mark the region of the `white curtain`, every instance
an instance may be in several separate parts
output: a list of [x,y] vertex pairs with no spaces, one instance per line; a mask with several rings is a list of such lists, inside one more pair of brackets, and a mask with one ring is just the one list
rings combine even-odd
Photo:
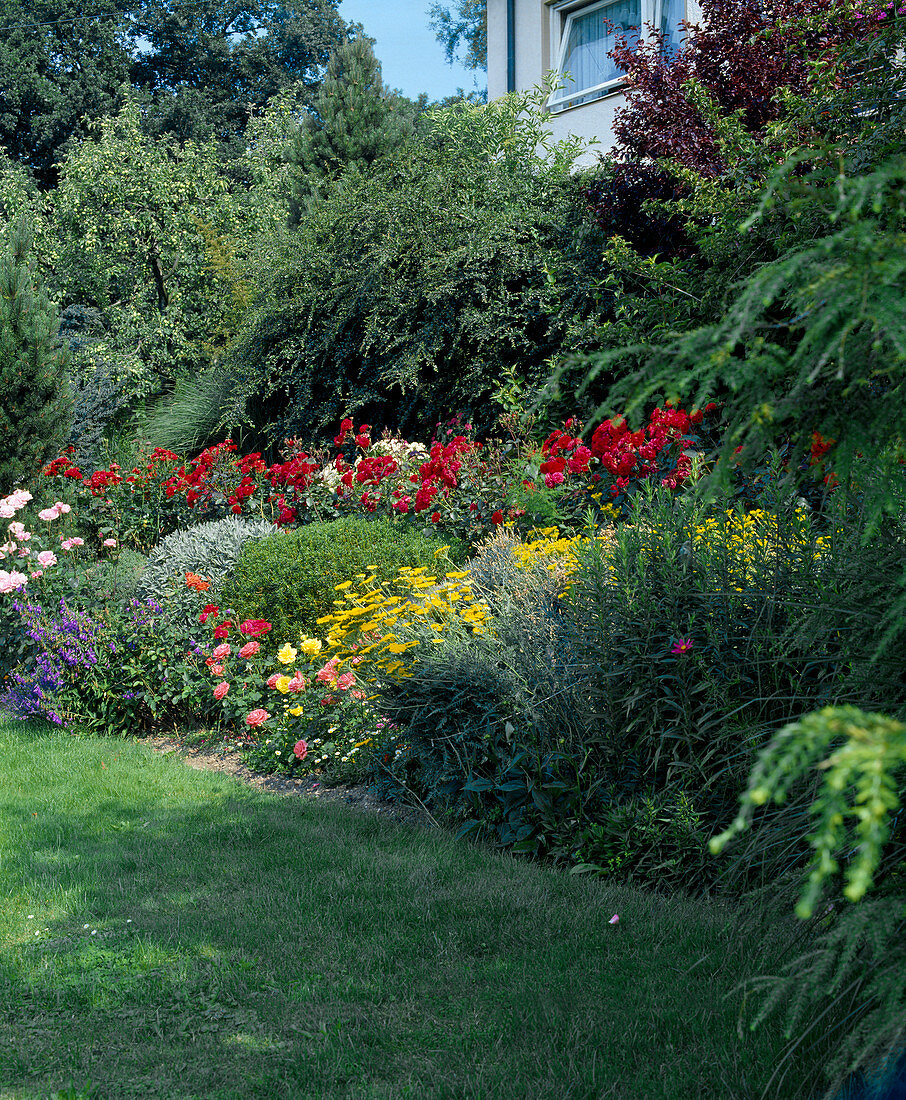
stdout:
[[570,22],[561,72],[572,74],[575,84],[567,82],[562,94],[573,99],[573,95],[619,77],[623,72],[607,54],[616,47],[618,38],[625,37],[631,43],[637,41],[642,21],[641,0],[617,0],[617,2],[594,9],[587,13],[574,15]]
[[661,28],[664,38],[665,51],[669,54],[675,53],[680,47],[685,36],[685,32],[680,29],[679,23],[686,18],[685,0],[663,0],[663,6]]

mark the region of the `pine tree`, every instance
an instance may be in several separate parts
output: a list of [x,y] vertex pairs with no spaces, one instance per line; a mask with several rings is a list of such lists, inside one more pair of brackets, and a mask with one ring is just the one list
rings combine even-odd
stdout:
[[335,49],[329,59],[326,74],[315,103],[315,112],[304,119],[296,136],[291,158],[295,168],[291,201],[291,222],[297,223],[300,212],[336,178],[347,170],[362,170],[399,147],[413,132],[418,105],[389,91],[382,83],[380,64],[374,54],[372,40],[359,33]]
[[24,220],[8,227],[5,249],[0,254],[0,495],[5,495],[18,485],[26,485],[49,459],[53,458],[67,434],[71,417],[71,403],[66,375],[66,352],[58,337],[59,318],[36,275],[31,257],[32,230]]

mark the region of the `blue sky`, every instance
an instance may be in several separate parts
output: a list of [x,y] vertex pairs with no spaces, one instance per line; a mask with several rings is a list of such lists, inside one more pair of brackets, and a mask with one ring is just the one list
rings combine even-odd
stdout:
[[376,40],[375,53],[381,64],[384,83],[412,98],[425,91],[432,101],[453,94],[461,87],[467,92],[487,87],[484,71],[475,72],[460,65],[451,66],[447,63],[444,52],[429,24],[427,12],[432,0],[341,0],[338,11],[346,21],[362,23],[368,35]]

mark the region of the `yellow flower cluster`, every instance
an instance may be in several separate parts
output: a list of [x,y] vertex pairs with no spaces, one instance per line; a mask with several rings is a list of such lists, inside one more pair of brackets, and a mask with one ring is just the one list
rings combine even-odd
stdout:
[[795,528],[791,538],[789,524],[782,532],[777,515],[763,510],[755,510],[742,514],[729,509],[722,517],[709,519],[695,528],[692,540],[693,553],[705,547],[725,547],[729,554],[728,567],[731,581],[737,590],[757,584],[765,569],[773,566],[780,560],[785,560],[795,567],[804,565],[808,559],[820,560],[829,547],[831,541],[826,537],[813,538],[807,513],[801,508],[795,512]]
[[[565,579],[579,568],[577,549],[590,541],[587,536],[563,537],[556,526],[532,530],[525,541],[519,542],[512,548],[512,553],[519,567],[528,570],[541,563],[549,572]],[[613,539],[614,533],[611,529],[605,528],[598,531],[594,537],[597,542],[608,545]]]
[[534,529],[524,541],[516,543],[512,549],[512,554],[520,568],[528,570],[539,564],[543,565],[551,573],[561,575],[573,572],[578,566],[575,556],[576,542],[583,541],[579,538],[561,537],[557,527]]
[[407,676],[407,662],[418,658],[416,653],[403,657],[427,642],[441,645],[444,633],[455,621],[477,634],[488,630],[489,609],[476,599],[468,583],[469,570],[447,572],[443,579],[427,574],[426,566],[400,568],[396,578],[389,582],[376,583],[374,567],[356,577],[356,582],[346,581],[334,587],[342,595],[334,602],[336,610],[316,622],[324,628],[327,652],[343,661],[358,666],[356,674],[367,678],[367,668],[379,669],[392,676]]

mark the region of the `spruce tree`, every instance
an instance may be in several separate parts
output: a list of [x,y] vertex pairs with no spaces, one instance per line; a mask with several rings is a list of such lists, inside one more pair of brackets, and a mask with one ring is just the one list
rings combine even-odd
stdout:
[[29,484],[46,462],[54,457],[67,434],[71,417],[71,405],[66,374],[66,351],[59,339],[59,320],[57,312],[43,290],[31,259],[32,231],[27,222],[22,220],[8,227],[5,247],[0,253],[0,495],[6,495],[16,486]]
[[314,112],[302,121],[290,156],[295,167],[291,200],[291,222],[297,223],[301,211],[345,170],[365,170],[377,160],[398,148],[414,131],[418,105],[389,91],[383,84],[380,64],[374,54],[372,40],[360,33],[336,47],[329,58],[326,75],[316,99]]

